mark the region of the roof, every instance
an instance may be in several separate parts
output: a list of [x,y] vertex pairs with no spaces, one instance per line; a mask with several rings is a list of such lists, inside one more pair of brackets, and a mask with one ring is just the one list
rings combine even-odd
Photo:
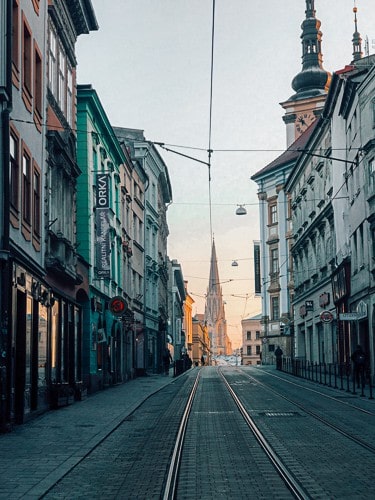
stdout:
[[262,313],[259,314],[251,317],[249,317],[244,319],[245,321],[250,320],[257,320],[257,321],[261,320],[262,316]]
[[259,171],[250,177],[253,181],[260,177],[271,172],[275,169],[291,163],[296,161],[307,143],[316,127],[319,120],[317,118],[306,130],[303,134],[296,139],[281,155]]

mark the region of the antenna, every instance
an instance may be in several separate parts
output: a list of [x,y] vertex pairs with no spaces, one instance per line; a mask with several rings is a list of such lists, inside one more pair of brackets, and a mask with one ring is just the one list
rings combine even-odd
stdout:
[[369,40],[367,34],[365,38],[364,49],[365,55],[366,57],[369,56]]

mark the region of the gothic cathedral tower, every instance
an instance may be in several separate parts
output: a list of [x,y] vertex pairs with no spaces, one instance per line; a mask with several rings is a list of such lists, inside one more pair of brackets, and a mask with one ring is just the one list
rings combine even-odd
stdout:
[[228,354],[227,352],[227,328],[224,305],[220,283],[215,246],[215,242],[213,240],[210,268],[209,282],[206,299],[205,312],[205,321],[207,325],[210,338],[212,355]]
[[295,92],[287,101],[280,103],[285,110],[285,114],[283,118],[286,125],[287,139],[287,148],[299,137],[321,112],[325,101],[331,78],[331,74],[323,69],[323,60],[321,47],[322,33],[320,29],[321,22],[315,16],[314,0],[306,0],[306,17],[301,26],[302,30],[301,38],[302,42],[302,69],[294,78],[292,82],[292,87]]

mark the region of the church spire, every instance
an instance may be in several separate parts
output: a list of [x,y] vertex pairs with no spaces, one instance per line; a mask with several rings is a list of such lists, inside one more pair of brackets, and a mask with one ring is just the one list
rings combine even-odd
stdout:
[[314,0],[306,0],[306,8],[305,13],[306,17],[301,26],[302,30],[301,38],[302,42],[302,70],[294,78],[292,82],[292,87],[296,93],[292,99],[303,99],[326,93],[330,82],[330,74],[322,68],[323,59],[321,47],[322,33],[320,30],[321,22],[316,18],[316,14]]
[[217,292],[220,290],[219,283],[220,282],[217,261],[216,250],[215,245],[215,241],[213,240],[212,246],[211,261],[210,265],[209,286],[209,292]]
[[354,1],[354,6],[353,11],[354,13],[355,31],[353,34],[353,40],[352,38],[353,46],[353,62],[354,62],[362,58],[363,54],[362,49],[362,39],[359,32],[358,33],[357,20],[357,9],[358,11]]

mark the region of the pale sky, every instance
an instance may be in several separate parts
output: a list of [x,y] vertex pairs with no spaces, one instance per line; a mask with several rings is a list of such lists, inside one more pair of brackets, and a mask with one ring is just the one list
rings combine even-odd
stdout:
[[[283,110],[279,104],[292,96],[291,80],[301,69],[301,24],[305,16],[305,0],[216,0],[212,122],[212,158],[211,177],[212,223],[229,333],[235,348],[239,346],[241,338],[241,320],[261,312],[260,299],[254,297],[252,243],[259,238],[257,187],[250,177],[280,154],[286,145],[285,125],[282,120]],[[78,84],[90,83],[96,91],[112,125],[143,129],[147,140],[185,147],[170,147],[203,161],[208,159],[212,10],[212,0],[92,0],[99,27],[98,31],[80,37],[77,44]],[[172,186],[173,202],[167,211],[169,231],[168,256],[180,262],[188,288],[195,301],[193,313],[203,313],[208,282],[211,250],[209,211],[209,188],[207,166],[158,149],[167,164]],[[341,68],[352,61],[352,37],[354,30],[353,0],[315,0],[316,15],[321,23],[324,68],[331,72]],[[357,0],[358,28],[364,41],[368,36],[370,53],[374,53],[373,42],[375,38],[375,0]],[[248,214],[244,216],[235,216],[238,204],[245,204]],[[238,267],[230,265],[237,259]]]

